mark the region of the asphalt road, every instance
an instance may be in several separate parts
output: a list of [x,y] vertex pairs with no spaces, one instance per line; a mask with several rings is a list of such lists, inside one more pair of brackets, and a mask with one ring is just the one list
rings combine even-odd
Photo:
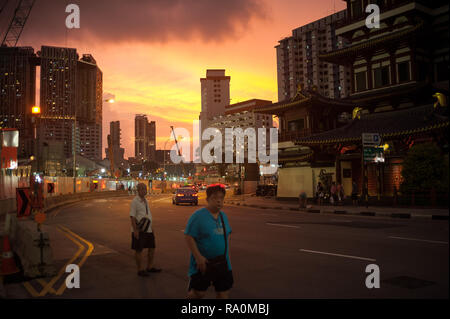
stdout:
[[[426,221],[404,220],[370,217],[321,215],[291,211],[225,206],[223,210],[228,214],[233,231],[230,248],[230,254],[235,282],[230,297],[239,299],[263,298],[449,298],[449,256],[448,237],[449,225],[447,221]],[[49,213],[45,228],[50,233],[54,257],[59,276],[18,284],[8,285],[8,297],[27,298],[40,295],[46,298],[185,298],[187,289],[189,255],[184,239],[183,231],[190,215],[198,208],[205,204],[205,193],[200,193],[200,203],[198,207],[172,205],[171,195],[156,195],[149,198],[156,240],[155,266],[163,268],[162,272],[146,278],[138,277],[130,241],[129,205],[133,197],[98,199],[77,203]],[[74,263],[80,265],[80,288],[67,289],[64,281],[67,275],[64,271],[66,263]],[[365,271],[368,264],[375,264],[379,267],[381,280],[380,289],[367,289],[365,282],[368,275]],[[214,294],[212,286],[206,296],[213,298]]]

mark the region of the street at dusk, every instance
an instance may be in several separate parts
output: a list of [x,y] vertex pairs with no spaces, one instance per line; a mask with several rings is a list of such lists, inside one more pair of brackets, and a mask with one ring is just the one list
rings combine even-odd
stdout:
[[[449,10],[448,1],[400,0],[195,0],[103,0],[74,2],[51,0],[0,0],[0,299],[9,302],[79,302],[104,299],[145,299],[155,313],[164,308],[166,318],[285,318],[284,312],[306,310],[300,303],[314,299],[344,305],[347,301],[394,302],[395,308],[412,310],[419,298],[435,304],[449,298]],[[333,306],[316,307],[327,310],[338,312]],[[409,305],[395,303],[405,298]]]
[[[282,210],[227,206],[223,210],[228,215],[233,228],[230,251],[235,283],[231,297],[239,299],[302,298],[448,298],[448,224],[441,221],[410,221],[381,218],[321,215]],[[107,200],[99,199],[76,204],[51,212],[45,228],[54,236],[54,257],[57,267],[63,267],[66,261],[74,256],[79,248],[58,226],[62,226],[93,245],[93,250],[80,270],[80,289],[66,289],[61,295],[45,294],[46,298],[180,298],[186,297],[188,283],[187,270],[189,255],[182,232],[190,215],[197,209],[189,205],[172,206],[170,195],[155,195],[149,197],[157,243],[155,262],[163,271],[143,280],[135,276],[133,255],[129,246],[128,208],[132,197],[123,197]],[[381,289],[371,291],[365,287],[366,266],[375,262],[381,269]],[[22,284],[13,284],[9,289],[12,298],[31,298],[33,290]],[[49,284],[42,286],[37,279],[29,282],[35,292],[40,293]],[[300,249],[313,251],[349,255],[344,257],[304,252]],[[85,248],[76,260],[81,260],[86,254],[88,246],[85,242],[78,240]],[[50,288],[57,290],[64,282],[61,277]],[[414,238],[418,241],[396,239],[391,237]],[[205,199],[200,199],[200,205],[205,204]]]

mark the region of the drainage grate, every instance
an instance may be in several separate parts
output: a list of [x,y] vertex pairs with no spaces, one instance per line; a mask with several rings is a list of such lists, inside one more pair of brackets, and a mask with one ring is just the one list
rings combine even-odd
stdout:
[[397,277],[391,278],[386,280],[382,280],[382,283],[386,283],[395,286],[408,289],[416,289],[426,287],[435,284],[435,282],[424,280],[417,278],[406,276],[399,276]]

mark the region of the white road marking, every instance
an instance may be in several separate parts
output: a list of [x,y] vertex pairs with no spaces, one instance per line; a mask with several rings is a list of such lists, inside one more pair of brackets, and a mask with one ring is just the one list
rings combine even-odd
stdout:
[[104,203],[109,201],[106,199],[95,199],[97,200],[93,200],[93,202],[100,203]]
[[300,251],[305,252],[320,254],[335,256],[340,257],[355,259],[361,260],[372,261],[377,261],[374,259],[370,258],[360,257],[348,255],[337,254],[325,252],[316,251],[310,250],[300,249]]
[[164,200],[170,199],[170,197],[167,197],[163,198],[155,200],[151,200],[150,203],[150,204],[156,202]]
[[301,227],[290,225],[279,224],[271,223],[266,223],[267,225],[276,226],[282,227],[295,228],[299,228]]
[[440,241],[427,240],[421,239],[407,238],[401,237],[389,236],[389,238],[396,239],[404,240],[417,241],[433,243],[442,244],[447,244],[448,246],[448,242]]

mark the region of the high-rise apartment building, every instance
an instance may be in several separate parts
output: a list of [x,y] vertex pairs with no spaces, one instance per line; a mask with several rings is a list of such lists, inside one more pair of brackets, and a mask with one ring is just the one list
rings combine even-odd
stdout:
[[80,154],[92,160],[97,161],[102,160],[102,105],[103,101],[102,82],[102,73],[92,55],[83,53],[83,57],[77,62],[77,110],[76,114],[80,135]]
[[206,78],[200,78],[201,86],[201,118],[203,116],[209,119],[215,116],[222,115],[225,113],[225,106],[229,105],[230,99],[230,77],[225,75],[225,70],[207,70],[206,74]]
[[[108,139],[110,139],[111,143],[112,156],[113,156],[114,163],[114,167],[119,167],[124,161],[124,148],[121,148],[121,141],[120,143],[121,136],[120,121],[112,121],[114,122],[110,122],[110,134],[108,135]],[[109,154],[109,147],[105,149],[106,157],[107,158],[111,160]]]
[[[94,58],[90,55],[84,55],[80,61],[76,49],[70,48],[43,46],[38,54],[40,58],[41,66],[40,104],[41,108],[41,139],[48,141],[62,142],[65,157],[70,157],[76,152],[92,160],[101,160],[102,126],[102,72],[98,67]],[[73,130],[76,117],[76,132]],[[74,144],[72,138],[76,139]]]
[[36,76],[36,66],[38,62],[33,48],[29,47],[0,47],[0,128],[15,128],[19,130],[19,139],[18,158],[28,158],[33,152],[32,136],[33,136],[31,120],[31,109],[35,104]]
[[156,123],[153,121],[149,122],[146,115],[136,115],[135,120],[135,158],[138,159],[150,161],[156,161]]
[[[202,149],[202,142],[201,137],[204,130],[209,127],[209,121],[216,117],[225,114],[225,106],[229,105],[230,101],[230,76],[225,76],[225,69],[210,69],[206,71],[206,78],[200,78],[201,86],[201,112],[199,116],[200,123],[199,132],[200,139],[199,142],[199,148]],[[194,153],[200,154],[202,153],[194,149]]]
[[314,85],[320,94],[326,97],[333,98],[340,98],[347,97],[350,92],[350,68],[343,66],[339,66],[334,64],[319,60],[318,55],[333,49],[340,48],[346,45],[345,39],[336,35],[336,31],[338,23],[346,18],[346,11],[344,10],[293,30],[292,36],[282,39],[276,47],[277,58],[278,100],[283,101],[295,96],[300,85],[303,89],[311,89]]
[[41,50],[38,54],[41,62],[40,96],[41,118],[39,125],[40,127],[40,139],[50,142],[59,142],[63,144],[63,151],[66,158],[72,156],[73,152],[72,147],[74,131],[74,119],[76,103],[76,76],[78,56],[76,49],[56,47],[42,46]]

